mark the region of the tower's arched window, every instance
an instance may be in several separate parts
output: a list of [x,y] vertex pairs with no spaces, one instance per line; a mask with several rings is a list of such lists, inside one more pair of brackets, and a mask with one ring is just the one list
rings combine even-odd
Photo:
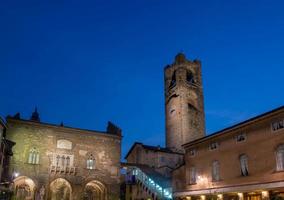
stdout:
[[39,164],[39,151],[35,148],[34,147],[29,151],[28,162],[30,164]]
[[248,158],[246,154],[241,154],[243,155],[240,155],[239,159],[240,159],[241,175],[243,176],[247,176],[249,175],[248,166]]
[[212,180],[215,181],[219,181],[220,179],[220,168],[219,161],[213,161],[212,166]]
[[92,154],[90,154],[87,160],[87,169],[94,169],[95,167],[95,160]]
[[174,72],[171,79],[170,86],[169,85],[170,88],[175,86],[176,84],[176,71],[174,71]]
[[195,82],[193,73],[191,71],[187,71],[187,82],[190,84],[194,84]]
[[284,144],[280,145],[279,145],[276,151],[276,170],[279,171],[283,171],[284,169]]

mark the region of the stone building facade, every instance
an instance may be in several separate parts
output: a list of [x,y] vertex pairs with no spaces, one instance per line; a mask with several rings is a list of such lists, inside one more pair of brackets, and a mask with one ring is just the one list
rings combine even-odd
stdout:
[[185,165],[178,168],[173,172],[173,185],[174,197],[177,199],[199,199],[203,200],[208,199],[229,200],[233,199],[246,200],[251,200],[272,199],[281,196],[284,198],[284,107],[279,108],[220,131],[213,134],[182,145],[185,149]]
[[86,130],[68,127],[62,125],[54,125],[40,122],[39,117],[36,111],[30,120],[24,120],[17,117],[7,117],[7,137],[17,143],[13,149],[14,154],[10,164],[10,173],[13,179],[14,195],[19,199],[48,199],[57,200],[94,199],[105,200],[118,199],[120,191],[120,169],[121,147],[121,130],[113,124],[109,123],[106,132]]
[[184,154],[176,152],[164,147],[146,145],[142,143],[135,142],[125,157],[127,163],[123,163],[123,168],[126,169],[126,176],[125,180],[126,184],[124,190],[126,194],[125,197],[126,200],[141,199],[166,199],[162,192],[158,192],[157,188],[161,188],[160,190],[170,191],[171,185],[171,171],[179,165],[183,163],[183,158]]
[[201,70],[201,63],[197,60],[192,61],[187,59],[184,54],[181,53],[176,56],[173,64],[166,66],[164,70],[165,84],[165,105],[166,127],[166,147],[175,151],[183,152],[184,150],[182,147],[183,144],[199,138],[205,136],[205,129],[204,110],[202,81]]
[[146,165],[152,168],[156,171],[160,173],[162,175],[166,177],[171,177],[171,171],[177,167],[179,165],[183,163],[183,155],[182,153],[174,152],[168,149],[163,147],[157,146],[144,145],[143,143],[136,142],[129,151],[125,158],[127,162],[133,164]]

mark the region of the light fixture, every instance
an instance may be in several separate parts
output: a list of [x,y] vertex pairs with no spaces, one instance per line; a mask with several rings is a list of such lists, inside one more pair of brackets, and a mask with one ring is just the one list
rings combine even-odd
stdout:
[[262,197],[268,197],[269,195],[268,191],[262,191]]
[[19,174],[18,172],[14,172],[13,176],[16,178],[20,175]]

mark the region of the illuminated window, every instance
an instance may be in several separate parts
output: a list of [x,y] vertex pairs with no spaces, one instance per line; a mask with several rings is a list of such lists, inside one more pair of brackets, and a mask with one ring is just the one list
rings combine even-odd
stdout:
[[248,159],[247,155],[243,154],[241,155],[240,155],[239,159],[240,159],[241,175],[243,176],[247,176],[249,175],[248,166]]
[[209,145],[209,150],[216,150],[219,146],[220,145],[216,142],[214,142]]
[[90,154],[87,160],[87,169],[94,169],[95,163],[95,159],[94,159],[92,154]]
[[282,144],[283,145],[279,145],[276,151],[276,170],[279,171],[283,171],[284,169],[284,145]]
[[219,161],[213,161],[212,166],[212,180],[215,181],[219,181],[220,179],[219,170],[220,166],[219,165]]
[[240,134],[236,136],[236,140],[237,142],[241,142],[246,140],[246,135],[247,134],[243,133],[241,134]]
[[194,167],[190,167],[189,174],[189,183],[191,184],[195,184],[196,182],[196,168]]
[[32,148],[29,152],[28,161],[29,164],[39,164],[39,152],[36,148]]
[[196,154],[196,149],[191,149],[189,152],[190,157],[194,157]]
[[280,130],[284,128],[284,119],[271,123],[271,128],[273,132],[276,131]]

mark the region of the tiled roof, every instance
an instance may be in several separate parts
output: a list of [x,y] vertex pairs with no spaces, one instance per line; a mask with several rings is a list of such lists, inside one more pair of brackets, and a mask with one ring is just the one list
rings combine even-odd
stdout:
[[184,155],[181,153],[175,152],[167,148],[158,146],[144,145],[144,144],[139,142],[135,142],[130,149],[125,157],[126,160],[127,158],[135,147],[137,145],[141,145],[143,148],[151,151],[160,152],[175,154],[177,154]]

